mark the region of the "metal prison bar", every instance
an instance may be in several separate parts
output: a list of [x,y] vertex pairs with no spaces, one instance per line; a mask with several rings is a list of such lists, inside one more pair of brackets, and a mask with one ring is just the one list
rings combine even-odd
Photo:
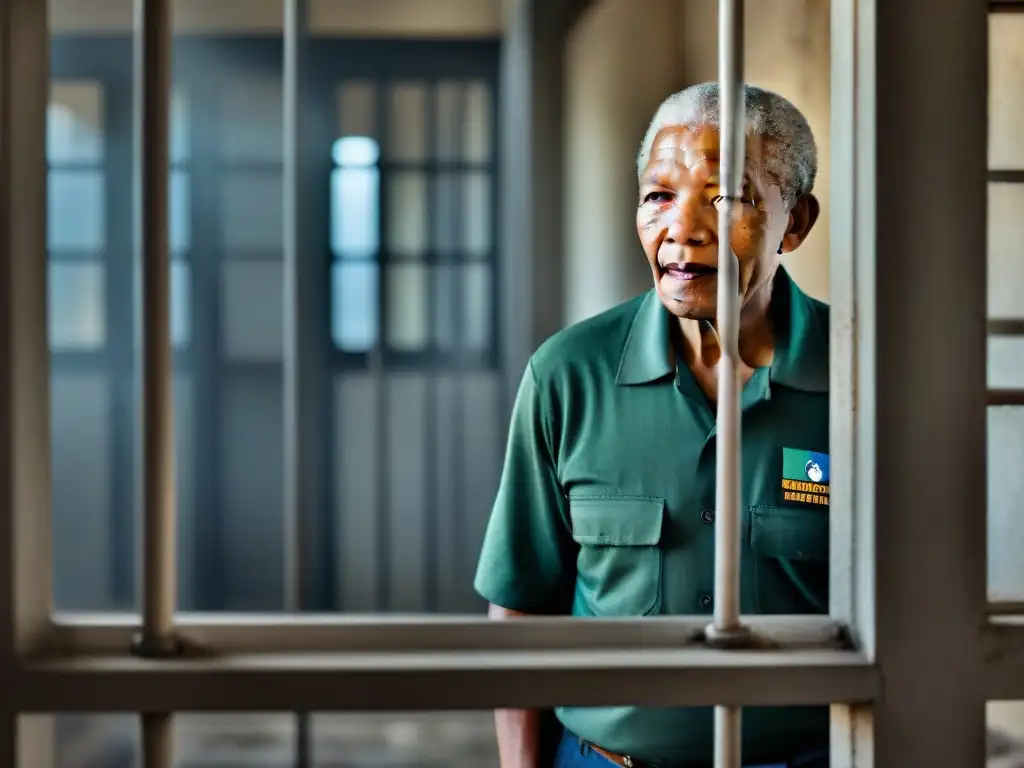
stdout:
[[[739,317],[740,311],[738,262],[731,248],[732,223],[741,197],[745,170],[745,105],[743,75],[744,38],[743,40],[743,0],[719,0],[719,72],[721,195],[719,206],[717,307],[717,330],[721,350],[717,369],[718,381],[716,427],[716,499],[714,587],[715,601],[713,622],[707,631],[709,640],[726,646],[738,644],[745,636],[740,620],[740,530],[741,526],[740,449],[742,429],[740,405],[739,356]],[[716,706],[714,714],[715,768],[740,768],[742,750],[741,735],[742,709],[737,706]]]
[[[143,393],[143,624],[137,651],[140,655],[157,656],[175,654],[174,615],[176,604],[173,409],[171,369],[168,188],[169,180],[171,73],[173,29],[170,0],[136,0],[136,134],[139,144],[138,166],[141,170],[139,224],[142,269]],[[310,502],[303,443],[304,393],[307,389],[309,335],[302,326],[302,309],[310,291],[301,267],[305,177],[302,166],[302,115],[301,92],[308,11],[307,0],[284,0],[284,44],[284,275],[283,286],[284,426],[284,574],[286,610],[295,614],[302,610],[307,568],[307,518]],[[143,718],[143,755],[147,768],[169,768],[173,762],[170,714],[146,714]],[[312,763],[309,713],[298,712],[295,765],[302,768]]]
[[[172,361],[170,326],[170,247],[169,234],[170,108],[172,69],[172,0],[135,0],[135,129],[141,200],[136,209],[136,233],[140,255],[141,343],[142,511],[142,627],[133,650],[142,657],[158,658],[175,654],[174,615],[176,604],[176,514],[173,422]],[[146,768],[173,768],[173,722],[170,712],[147,712],[141,716],[143,760]]]
[[[311,359],[309,352],[311,335],[301,322],[306,315],[301,309],[311,301],[309,279],[299,262],[306,251],[303,241],[306,180],[302,159],[304,127],[302,87],[306,73],[305,68],[308,14],[308,2],[304,0],[284,0],[284,43],[283,90],[284,179],[283,380],[284,487],[283,492],[285,609],[292,613],[302,612],[307,585],[309,515],[312,502],[308,468],[312,465],[304,439],[308,397]],[[296,713],[295,768],[308,768],[312,763],[311,719],[306,711]]]

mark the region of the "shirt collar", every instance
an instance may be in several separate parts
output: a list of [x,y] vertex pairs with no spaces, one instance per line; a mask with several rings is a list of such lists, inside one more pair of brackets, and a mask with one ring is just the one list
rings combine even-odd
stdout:
[[651,289],[645,296],[636,313],[623,347],[615,383],[622,385],[632,385],[649,383],[673,374],[674,370],[669,331],[669,313],[664,308],[655,290]]
[[[827,392],[829,385],[828,321],[826,312],[799,288],[784,268],[780,266],[774,278],[771,310],[775,336],[775,354],[769,373],[771,382],[811,392]],[[637,311],[623,347],[616,379],[618,385],[633,385],[650,383],[674,374],[674,366],[669,333],[669,316],[653,288],[646,294]]]
[[829,315],[825,306],[806,295],[781,266],[776,274],[771,307],[775,337],[775,350],[770,372],[771,382],[810,392],[825,393],[829,391]]

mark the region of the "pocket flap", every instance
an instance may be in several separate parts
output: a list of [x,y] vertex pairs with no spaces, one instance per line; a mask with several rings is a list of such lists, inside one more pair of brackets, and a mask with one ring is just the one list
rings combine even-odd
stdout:
[[604,497],[570,497],[570,510],[574,540],[583,545],[616,546],[653,546],[660,542],[662,530],[664,507],[664,499],[641,497]]
[[754,552],[765,557],[798,561],[827,562],[829,551],[829,517],[827,511],[786,509],[782,507],[763,506],[751,508],[751,546]]

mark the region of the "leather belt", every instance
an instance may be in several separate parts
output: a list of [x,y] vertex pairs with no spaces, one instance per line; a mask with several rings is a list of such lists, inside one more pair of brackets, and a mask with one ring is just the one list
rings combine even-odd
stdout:
[[[595,753],[621,768],[657,768],[656,765],[649,764],[631,756],[618,754],[581,739],[580,741]],[[814,751],[791,763],[785,763],[796,768],[803,766],[807,768],[824,767],[828,765],[828,751]],[[678,768],[705,768],[707,762],[693,763],[688,762],[678,765]],[[672,763],[674,767],[678,764]]]
[[627,755],[621,755],[613,753],[598,746],[588,742],[588,744],[592,750],[614,764],[626,768],[643,768],[642,764]]
[[[599,755],[615,765],[625,768],[658,768],[658,764],[652,764],[633,757],[612,752],[589,742],[583,742],[593,752]],[[672,763],[672,768],[706,768],[709,764],[705,761],[699,762]]]

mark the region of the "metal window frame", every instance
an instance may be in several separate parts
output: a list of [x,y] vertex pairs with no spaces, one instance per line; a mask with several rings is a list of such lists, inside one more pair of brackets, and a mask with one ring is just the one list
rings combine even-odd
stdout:
[[[988,322],[988,336],[1001,336],[1024,337],[1024,317],[991,319]],[[989,391],[988,402],[990,406],[1024,406],[1024,389],[993,389]],[[987,178],[990,183],[1011,184],[1024,184],[1024,169],[1017,168],[1011,169],[999,168],[1001,169],[989,169]],[[989,8],[991,14],[1024,13],[1024,1],[1015,0],[1011,2],[991,2]],[[1000,613],[1024,611],[1024,603],[1012,603],[999,601],[989,608],[993,612]]]
[[[45,116],[48,87],[47,6],[34,0],[0,2],[0,434],[0,687],[0,764],[45,766],[45,721],[16,722],[20,714],[62,711],[145,711],[148,719],[179,710],[376,710],[589,704],[736,705],[833,703],[833,766],[983,765],[985,699],[1024,696],[1024,618],[985,615],[985,276],[958,269],[960,256],[985,230],[985,156],[986,7],[971,0],[935,0],[924,17],[916,0],[832,0],[833,230],[832,452],[839,471],[833,479],[832,617],[743,617],[760,643],[756,649],[728,651],[707,646],[699,617],[636,621],[526,620],[504,624],[448,617],[175,617],[184,655],[167,660],[128,656],[137,617],[51,617],[48,352],[46,335]],[[522,100],[536,83],[536,62],[552,54],[534,51],[514,59],[525,69],[512,79]],[[535,27],[542,3],[528,0],[518,12],[534,15],[515,29]],[[165,765],[154,745],[146,765]],[[154,744],[165,730],[146,728]]]
[[[988,337],[1024,337],[1024,317],[1012,318],[1001,317],[996,319],[989,319],[987,325]],[[991,616],[1001,617],[999,621],[1003,627],[1014,626],[1013,615],[1024,615],[1024,601],[1000,601],[990,602],[988,609]],[[988,393],[988,405],[992,407],[1005,406],[1024,407],[1024,387],[1014,389],[990,389]],[[989,169],[988,178],[989,183],[1014,184],[1024,184],[1024,169]],[[989,6],[990,14],[1024,13],[1024,0],[1012,0],[1008,2],[991,2]],[[1005,638],[1001,630],[997,636],[1001,643]]]

